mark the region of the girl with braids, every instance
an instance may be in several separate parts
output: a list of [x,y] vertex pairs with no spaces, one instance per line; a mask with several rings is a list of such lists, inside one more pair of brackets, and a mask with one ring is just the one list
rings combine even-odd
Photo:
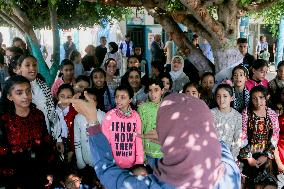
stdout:
[[279,129],[278,116],[274,111],[267,107],[267,97],[268,93],[266,88],[263,86],[256,86],[251,89],[250,94],[250,100],[248,108],[245,109],[242,114],[242,143],[239,155],[240,160],[244,163],[243,174],[247,176],[248,179],[247,182],[249,188],[265,188],[263,187],[276,188],[277,186],[277,179],[273,176],[271,163],[274,158],[274,151],[277,145],[278,140],[279,136]]

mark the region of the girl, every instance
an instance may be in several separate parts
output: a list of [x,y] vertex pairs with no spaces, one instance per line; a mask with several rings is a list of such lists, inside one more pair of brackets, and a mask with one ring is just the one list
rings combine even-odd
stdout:
[[190,82],[184,85],[182,93],[184,93],[189,96],[194,96],[192,97],[200,98],[201,90],[200,86],[196,83],[194,82]]
[[169,73],[164,73],[160,75],[160,77],[163,83],[164,89],[163,87],[164,93],[164,97],[168,95],[172,92],[172,88],[173,82],[171,77]]
[[134,68],[130,68],[125,74],[122,79],[122,84],[125,84],[132,88],[133,92],[134,90],[134,95],[132,99],[132,104],[136,109],[138,105],[139,105],[147,100],[147,95],[145,92],[145,88],[141,83],[141,72],[137,69],[139,68],[132,67]]
[[75,94],[80,93],[82,93],[84,90],[85,89],[90,87],[90,81],[89,77],[84,75],[81,75],[77,77],[75,81],[75,83],[73,87],[74,91]]
[[[86,119],[83,115],[79,114],[75,116],[74,125],[74,141],[77,166],[79,168],[80,172],[85,173],[85,177],[82,178],[87,180],[83,181],[88,185],[92,186],[96,184],[98,182],[93,182],[97,180],[92,163],[92,159],[88,136],[87,131],[86,133],[87,127],[86,128],[87,121]],[[91,88],[87,88],[89,89],[85,89],[85,93],[87,93],[96,103],[97,101],[96,94],[96,90]],[[104,112],[98,109],[97,110],[97,117],[100,124],[101,126],[103,120],[105,116]],[[84,91],[82,94],[82,98],[85,99],[84,96]]]
[[245,86],[245,84],[247,80],[248,74],[248,70],[244,66],[238,65],[240,66],[236,66],[232,71],[232,78],[234,86],[233,87],[234,96],[233,107],[235,109],[241,113],[244,108],[248,106],[249,100],[249,92]]
[[124,168],[130,168],[137,164],[143,164],[144,160],[144,155],[142,142],[141,138],[137,137],[136,138],[136,134],[141,134],[141,121],[139,115],[136,111],[131,109],[130,105],[133,96],[133,92],[131,88],[127,86],[119,86],[115,91],[115,96],[116,108],[106,113],[105,119],[103,121],[102,127],[102,131],[108,140],[112,149],[113,156],[116,163],[119,167]]
[[180,56],[174,56],[171,63],[171,71],[169,72],[173,81],[173,92],[180,92],[185,84],[189,82],[189,79],[183,71],[184,65],[184,61],[182,57]]
[[201,97],[209,107],[209,108],[213,108],[217,105],[216,104],[213,93],[212,91],[215,83],[215,78],[213,73],[209,72],[206,72],[202,75],[201,80],[201,84],[202,90]]
[[115,104],[114,99],[114,92],[111,88],[107,86],[106,79],[106,74],[104,70],[100,68],[95,68],[91,73],[91,86],[97,90],[97,95],[98,109],[102,110],[102,111],[106,112],[113,108]]
[[70,54],[70,55],[69,59],[73,62],[74,66],[74,77],[76,78],[80,75],[84,74],[84,70],[85,71],[83,66],[81,62],[81,56],[80,52],[76,51],[78,50],[73,50]]
[[233,100],[233,90],[231,86],[227,84],[220,84],[217,88],[215,94],[215,96],[218,107],[211,109],[212,114],[214,119],[216,132],[217,132],[218,139],[224,141],[228,146],[235,160],[237,160],[237,156],[238,156],[241,144],[242,122],[242,118],[241,114],[231,107],[230,105]]
[[51,160],[52,152],[51,139],[46,128],[44,114],[32,104],[32,98],[31,85],[29,80],[22,76],[12,76],[6,83],[0,101],[0,162],[0,185],[9,188],[43,188],[45,181],[48,165],[48,160]]
[[59,87],[63,84],[65,83],[68,84],[73,85],[74,81],[74,66],[72,62],[68,59],[63,59],[60,65],[60,71],[58,79],[55,80],[52,86],[51,91],[53,97],[56,97],[57,92]]
[[18,69],[17,73],[23,76],[28,79],[31,83],[32,98],[32,102],[35,104],[38,109],[42,111],[45,116],[45,118],[47,129],[49,133],[53,130],[53,126],[52,124],[54,120],[54,104],[51,93],[50,89],[42,80],[37,77],[38,75],[38,71],[37,62],[36,58],[30,55],[22,55],[18,60],[18,66],[17,64]]
[[110,42],[109,45],[109,52],[107,52],[103,61],[102,68],[106,67],[105,66],[104,64],[105,64],[107,59],[111,58],[115,60],[117,64],[117,69],[121,71],[120,75],[122,75],[122,62],[123,64],[122,59],[122,55],[118,50],[118,45],[114,42]]
[[271,96],[271,98],[273,105],[277,104],[279,99],[280,99],[280,93],[281,91],[284,87],[284,61],[281,61],[277,66],[277,74],[275,78],[269,82],[269,89]]
[[[58,103],[56,107],[55,114],[58,121],[55,125],[54,132],[55,130],[54,137],[57,142],[57,149],[60,153],[60,157],[63,162],[70,163],[73,158],[74,152],[74,120],[77,113],[71,104],[65,103]],[[62,84],[59,88],[57,92],[57,98],[58,102],[60,102],[65,99],[70,99],[74,96],[74,91],[72,87],[68,84]]]
[[268,80],[265,78],[267,74],[268,68],[268,64],[265,60],[259,59],[258,59],[254,61],[252,65],[252,76],[251,78],[247,80],[245,85],[246,87],[249,91],[255,86],[261,85],[267,88],[268,88]]
[[117,62],[112,58],[110,58],[106,60],[105,64],[105,68],[104,68],[106,72],[106,80],[107,84],[111,89],[115,90],[115,88],[119,86],[120,82],[120,78],[119,76],[115,76],[115,75],[117,68]]
[[277,114],[274,111],[267,107],[267,89],[263,86],[257,86],[252,88],[250,92],[250,100],[248,108],[245,109],[242,114],[242,144],[239,155],[240,160],[244,163],[243,174],[247,176],[247,183],[249,187],[261,188],[265,187],[276,188],[277,184],[277,181],[272,174],[271,169],[271,162],[274,158],[274,150],[277,144],[279,136],[279,127]]

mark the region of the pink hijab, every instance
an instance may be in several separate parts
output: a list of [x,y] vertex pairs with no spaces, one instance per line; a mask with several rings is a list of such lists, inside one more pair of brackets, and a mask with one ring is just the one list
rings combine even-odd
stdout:
[[217,138],[213,124],[214,122],[210,110],[204,102],[196,98],[187,96],[184,94],[171,94],[164,99],[158,111],[157,122],[157,130],[161,146],[161,150],[164,154],[164,157],[158,163],[158,165],[154,172],[157,177],[166,182],[180,188],[193,188],[208,189],[213,188],[218,179],[218,174],[222,175],[221,152],[221,146]]

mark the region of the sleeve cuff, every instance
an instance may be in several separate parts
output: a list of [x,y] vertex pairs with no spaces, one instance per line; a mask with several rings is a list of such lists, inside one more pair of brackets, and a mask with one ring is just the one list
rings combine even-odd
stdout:
[[102,132],[101,127],[100,125],[95,125],[87,128],[87,133],[88,131],[89,136],[95,135],[101,132]]

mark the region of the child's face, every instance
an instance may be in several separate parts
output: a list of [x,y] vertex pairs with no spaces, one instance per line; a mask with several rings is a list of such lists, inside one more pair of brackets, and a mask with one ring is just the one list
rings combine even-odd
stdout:
[[189,96],[194,96],[192,97],[200,98],[200,94],[197,89],[193,86],[188,86],[186,89],[185,94]]
[[241,87],[245,86],[245,83],[247,79],[247,75],[246,77],[244,70],[240,69],[236,69],[238,70],[235,70],[233,77],[233,81],[235,86],[237,87]]
[[61,70],[62,73],[64,78],[67,79],[72,79],[74,76],[74,67],[71,65],[65,65]]
[[254,92],[252,95],[252,101],[253,105],[256,110],[261,109],[266,107],[266,97],[260,92]]
[[66,182],[66,188],[69,189],[80,189],[81,179],[77,176],[71,174],[68,178]]
[[15,84],[12,88],[10,92],[7,97],[8,97],[9,100],[14,102],[15,107],[21,108],[25,108],[29,107],[31,102],[32,102],[32,97],[31,88],[30,84],[26,83],[23,83],[19,84]]
[[105,83],[105,77],[103,73],[99,72],[95,72],[93,75],[93,82],[96,88],[103,88],[103,87]]
[[255,80],[259,80],[261,81],[265,79],[268,71],[268,67],[267,66],[257,69],[253,69],[253,77]]
[[134,53],[135,51],[135,55],[141,55],[142,51],[141,48],[135,48]]
[[130,85],[133,89],[139,88],[141,84],[141,81],[139,73],[135,71],[131,71],[133,72],[130,72],[128,79],[128,81]]
[[284,66],[281,66],[277,71],[277,75],[280,80],[284,80]]
[[239,43],[238,46],[238,48],[241,53],[241,54],[245,55],[247,53],[248,49],[248,44],[246,43]]
[[117,63],[115,61],[111,60],[108,64],[106,68],[106,71],[108,75],[112,76],[116,73],[117,67]]
[[159,85],[153,84],[149,86],[149,93],[148,91],[149,98],[152,102],[157,103],[159,103],[161,99],[161,97],[163,93],[163,91]]
[[218,105],[218,108],[221,109],[225,109],[230,107],[230,103],[233,101],[233,97],[229,94],[229,92],[223,88],[221,88],[217,91],[216,96],[216,101]]
[[162,78],[163,85],[164,87],[164,91],[169,91],[170,89],[170,82],[168,78],[164,77],[165,78]]
[[139,68],[140,67],[140,63],[138,59],[135,57],[133,57],[128,60],[128,64],[127,67],[130,68],[134,67]]
[[210,75],[209,75],[205,77],[204,77],[202,81],[202,87],[208,91],[212,91],[212,90],[214,86],[214,77]]
[[89,83],[85,81],[82,80],[78,82],[74,85],[74,89],[75,93],[79,93],[80,91],[80,93],[84,91],[84,89],[89,87]]
[[33,81],[36,78],[38,70],[37,72],[37,63],[35,59],[31,57],[29,57],[25,59],[24,60],[19,68],[19,72],[22,76],[26,77],[29,81]]
[[132,99],[130,99],[128,92],[123,90],[119,91],[121,90],[117,90],[116,93],[115,98],[115,102],[118,109],[123,110],[127,110],[130,104]]
[[95,104],[94,102],[96,108],[97,106],[97,99],[96,95],[88,93],[89,97],[94,100]]
[[[65,99],[70,99],[74,96],[73,95],[70,89],[64,89],[60,91],[58,95],[58,101],[67,100]],[[59,104],[60,109],[61,108],[65,108],[69,106],[71,104],[69,103],[63,103]]]
[[182,63],[180,59],[179,58],[175,58],[172,62],[172,67],[173,71],[179,71],[181,69],[182,65]]

